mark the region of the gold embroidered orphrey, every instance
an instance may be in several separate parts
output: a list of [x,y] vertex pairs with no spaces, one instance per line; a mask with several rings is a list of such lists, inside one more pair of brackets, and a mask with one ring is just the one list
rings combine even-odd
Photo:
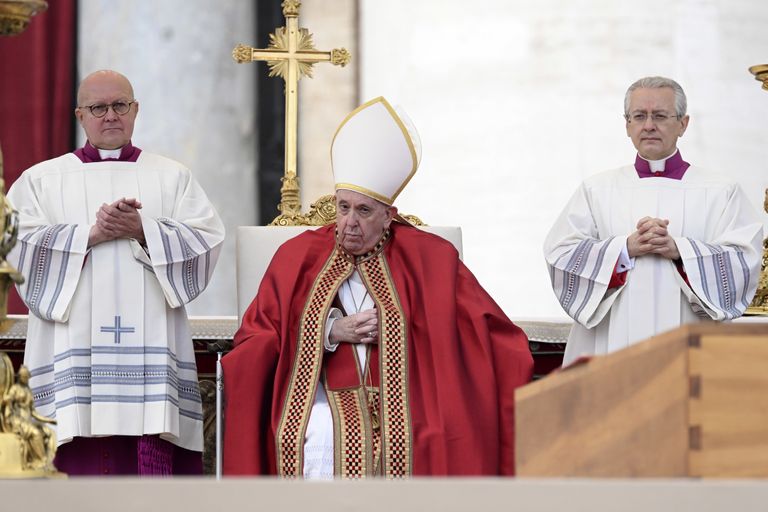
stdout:
[[379,332],[379,361],[372,362],[380,367],[380,390],[365,382],[355,389],[330,392],[329,397],[335,424],[335,468],[338,478],[358,479],[381,474],[390,479],[410,476],[412,471],[411,440],[411,422],[408,397],[407,376],[408,363],[406,322],[381,245],[369,258],[358,258],[357,263],[337,247],[315,280],[304,309],[299,327],[296,353],[291,377],[277,434],[277,472],[282,477],[297,478],[302,476],[304,439],[311,409],[320,380],[320,369],[322,364],[324,328],[330,306],[342,283],[357,269],[381,317]]
[[235,61],[239,63],[266,61],[270,71],[268,76],[280,76],[285,82],[285,160],[281,191],[281,203],[277,206],[281,213],[270,225],[324,225],[316,220],[317,213],[301,215],[297,170],[298,80],[303,76],[312,77],[312,68],[315,63],[326,62],[343,67],[351,61],[351,54],[344,48],[333,49],[329,52],[315,50],[311,32],[304,28],[299,28],[298,19],[301,2],[297,0],[284,0],[281,5],[287,26],[278,28],[270,37],[270,42],[267,49],[260,49],[240,44],[235,47],[232,55]]
[[[768,315],[768,237],[763,241],[763,256],[762,260],[761,271],[755,296],[746,313],[753,315]],[[750,73],[754,75],[755,79],[762,83],[762,89],[768,91],[768,63],[761,65],[756,65],[749,68]],[[768,189],[765,190],[764,210],[768,213]]]

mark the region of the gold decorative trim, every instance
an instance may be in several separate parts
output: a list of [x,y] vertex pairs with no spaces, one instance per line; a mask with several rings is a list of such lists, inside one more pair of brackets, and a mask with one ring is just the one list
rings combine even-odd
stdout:
[[338,242],[338,232],[336,232],[337,246],[337,250],[343,254],[345,258],[346,258],[357,267],[358,267],[369,260],[377,257],[381,254],[391,238],[391,230],[386,229],[379,238],[375,245],[370,250],[363,254],[358,255],[347,252]]
[[[275,33],[269,35],[270,42],[268,48],[282,52],[289,53],[289,37],[285,27],[281,27],[276,29]],[[285,59],[278,60],[267,60],[267,64],[269,68],[269,76],[272,77],[278,76],[287,81],[288,74],[289,60]],[[315,49],[311,33],[306,28],[299,28],[296,44],[296,52],[314,51]],[[296,59],[299,74],[298,79],[304,76],[313,77],[312,72],[314,62]]]
[[413,226],[427,226],[427,224],[422,221],[418,216],[409,214],[404,214],[400,215],[399,213],[400,218],[401,216],[405,221]]
[[[752,302],[746,311],[746,315],[759,315],[768,316],[768,237],[763,242],[763,253],[761,271],[755,296]],[[762,89],[768,90],[768,64],[763,64],[749,67],[749,72],[753,74],[756,80],[762,82]],[[768,189],[765,190],[764,210],[768,213]]]
[[301,2],[298,0],[285,0],[280,4],[283,10],[283,14],[285,18],[294,17],[298,17],[301,5]]
[[392,106],[384,99],[383,103],[392,116],[402,132],[410,151],[412,158],[412,168],[409,174],[392,196],[392,202],[396,199],[415,174],[419,164],[417,152],[410,133],[405,125]]
[[4,15],[0,20],[0,36],[8,36],[20,34],[27,28],[30,20],[22,17],[16,17],[9,15]]
[[46,1],[40,0],[5,0],[0,2],[0,36],[5,36],[18,35],[26,29],[32,17],[38,13],[47,9],[48,5]]
[[353,272],[353,266],[338,250],[334,251],[315,280],[301,316],[297,339],[296,354],[276,436],[276,454],[278,475],[288,478],[302,477],[304,440],[310,412],[315,395],[322,363],[324,327],[328,311],[340,285]]
[[344,48],[339,48],[331,50],[331,63],[334,65],[344,67],[351,61],[351,55],[349,51]]
[[[763,254],[761,266],[761,271],[758,282],[756,293],[749,307],[745,313],[749,315],[764,315],[768,316],[768,237],[763,242]],[[764,209],[768,214],[768,189],[765,190]],[[766,80],[768,80],[768,66],[766,66]]]
[[[373,430],[372,441],[373,464],[371,468],[372,474],[378,476],[382,475],[381,461],[382,451],[382,447],[381,424],[377,425],[373,423],[373,419],[369,417],[369,421]],[[367,403],[369,410],[378,411],[379,415],[381,410],[380,389],[370,386],[365,389],[367,396]]]
[[0,352],[0,478],[53,477],[65,476],[57,471],[53,463],[57,445],[55,432],[49,425],[56,424],[55,420],[41,415],[35,410],[33,396],[28,384],[30,375],[25,365],[20,368],[15,383],[13,368],[10,358],[4,353]]
[[275,218],[270,224],[270,226],[323,226],[335,222],[336,210],[334,195],[326,195],[311,204],[309,212],[305,214],[295,213],[284,213]]
[[278,204],[278,208],[283,214],[290,215],[300,215],[299,183],[295,170],[287,170],[285,175],[281,180],[282,184],[281,189],[281,203]]
[[235,61],[240,64],[252,61],[253,48],[242,44],[238,44],[232,51],[232,56]]
[[412,472],[411,427],[408,382],[408,341],[407,324],[384,254],[380,253],[377,258],[370,259],[357,267],[380,316],[379,339],[380,358],[379,362],[380,380],[380,395],[383,471],[385,478],[392,479],[410,476]]
[[755,65],[748,68],[749,72],[754,75],[756,80],[762,82],[762,87],[764,90],[768,90],[768,64],[764,64],[762,65]]
[[[412,472],[411,426],[407,379],[408,373],[407,324],[383,252],[379,252],[377,256],[359,263],[357,268],[381,317],[379,332],[379,357],[380,392],[363,387],[343,395],[329,392],[329,402],[335,402],[334,422],[346,425],[346,430],[336,430],[337,444],[350,458],[336,457],[337,470],[352,478],[361,478],[378,467],[378,458],[368,459],[376,448],[369,445],[372,438],[366,435],[376,427],[368,407],[367,395],[370,391],[380,417],[381,457],[384,476],[391,479],[410,476]],[[276,436],[277,472],[282,477],[293,478],[302,476],[304,440],[312,403],[314,399],[322,365],[324,325],[328,310],[341,284],[350,276],[356,265],[335,248],[332,254],[315,280],[302,314],[297,341],[296,354]]]
[[12,207],[4,193],[3,166],[3,159],[2,152],[0,149],[0,333],[6,328],[7,306],[7,301],[9,289],[12,284],[22,284],[24,281],[23,275],[4,259],[14,246],[17,240],[18,232],[18,214]]
[[361,387],[350,389],[333,391],[326,388],[334,424],[334,474],[344,479],[361,479],[375,475],[374,447],[380,443],[373,442],[378,433],[371,427],[365,389]]

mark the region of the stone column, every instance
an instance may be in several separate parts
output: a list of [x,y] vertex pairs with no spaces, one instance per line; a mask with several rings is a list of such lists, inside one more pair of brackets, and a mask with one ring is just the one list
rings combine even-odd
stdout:
[[231,59],[231,50],[238,42],[251,43],[255,32],[254,3],[237,0],[165,0],[161,2],[139,2],[132,0],[90,0],[79,4],[79,46],[78,69],[80,77],[99,69],[114,69],[126,75],[132,82],[140,107],[133,139],[134,144],[146,150],[167,156],[188,165],[217,208],[226,225],[227,237],[211,286],[187,308],[192,315],[236,315],[235,274],[235,226],[254,224],[257,196],[255,188],[256,154],[254,123],[255,115],[255,72],[265,72],[256,66],[239,66]]
[[331,141],[338,125],[358,103],[358,76],[360,65],[358,50],[358,13],[357,0],[307,0],[302,2],[300,24],[314,34],[313,40],[316,48],[326,51],[333,48],[344,47],[352,53],[352,62],[344,68],[324,64],[314,65],[314,78],[302,78],[300,82],[299,105],[299,171],[303,212],[320,196],[333,193],[333,182],[330,158]]

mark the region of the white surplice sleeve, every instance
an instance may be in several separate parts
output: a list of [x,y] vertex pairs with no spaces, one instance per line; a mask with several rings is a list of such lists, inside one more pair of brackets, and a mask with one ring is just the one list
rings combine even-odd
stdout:
[[17,286],[21,298],[33,314],[45,320],[64,322],[68,321],[70,304],[78,283],[86,256],[90,226],[73,224],[53,224],[46,213],[44,198],[40,196],[34,173],[26,172],[16,181],[8,192],[8,199],[19,214],[19,233],[17,243],[6,259],[24,275],[24,283]]
[[203,190],[187,170],[179,186],[172,215],[152,218],[142,215],[142,221],[146,244],[146,253],[134,246],[134,255],[146,265],[152,267],[168,304],[172,307],[178,307],[189,302],[198,296],[209,283],[223,243],[225,231],[222,221]]
[[608,311],[623,287],[608,289],[614,269],[622,250],[626,245],[627,236],[609,236],[599,233],[586,187],[583,183],[577,190],[552,227],[544,243],[544,254],[547,263],[554,292],[564,311],[576,321],[588,328],[592,328],[600,322]]
[[709,236],[707,240],[698,240],[687,237],[676,237],[675,240],[690,287],[681,277],[678,283],[697,314],[703,313],[715,320],[729,320],[741,316],[747,308],[755,293],[759,276],[762,253],[763,225],[739,186],[734,184],[729,191],[728,199],[722,212],[709,212],[715,220],[711,229],[707,229]]

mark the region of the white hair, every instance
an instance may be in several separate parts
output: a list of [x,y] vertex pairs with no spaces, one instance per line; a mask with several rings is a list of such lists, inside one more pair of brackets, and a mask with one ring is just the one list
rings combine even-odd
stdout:
[[675,97],[675,109],[677,117],[681,118],[685,116],[687,111],[687,101],[685,93],[680,85],[675,81],[666,77],[656,76],[642,78],[633,83],[628,89],[625,95],[624,104],[624,110],[625,116],[629,115],[630,96],[634,90],[642,88],[670,88],[674,91]]

